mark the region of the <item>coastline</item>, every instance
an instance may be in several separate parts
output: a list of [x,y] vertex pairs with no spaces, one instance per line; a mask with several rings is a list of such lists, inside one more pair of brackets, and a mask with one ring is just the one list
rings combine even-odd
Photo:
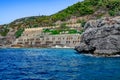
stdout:
[[76,54],[81,54],[86,56],[97,57],[102,57],[111,58],[116,57],[120,57],[120,55],[118,54],[98,54],[86,53],[82,54],[84,53],[79,53],[79,52]]
[[[42,47],[3,47],[3,48],[0,48],[0,49],[72,49],[72,50],[75,50],[73,47],[70,47],[68,48],[69,47],[65,48],[65,47],[59,47],[59,48],[55,48],[55,47],[42,48]],[[84,53],[84,52],[83,53],[81,52],[81,53],[79,53],[78,51],[76,51],[77,52],[76,54],[82,54],[86,56],[92,56],[92,57],[120,57],[120,55],[119,54],[97,54],[97,53],[96,54],[93,54],[93,53]],[[84,53],[84,54],[83,54]]]
[[20,48],[16,47],[7,47],[5,48],[0,48],[1,49],[73,49],[74,51],[74,48],[46,48],[34,47],[18,47]]

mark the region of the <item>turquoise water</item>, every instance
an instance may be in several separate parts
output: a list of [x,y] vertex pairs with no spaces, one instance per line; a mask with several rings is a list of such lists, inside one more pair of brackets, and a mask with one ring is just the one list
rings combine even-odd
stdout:
[[110,58],[96,57],[88,56],[80,54],[75,54],[78,53],[74,50],[70,49],[0,49],[0,80],[120,80],[120,58]]

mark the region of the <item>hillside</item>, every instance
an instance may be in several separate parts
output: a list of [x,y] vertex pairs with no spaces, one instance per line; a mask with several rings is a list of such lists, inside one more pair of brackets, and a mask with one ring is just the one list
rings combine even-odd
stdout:
[[51,26],[56,25],[55,22],[60,21],[65,22],[69,20],[74,16],[75,16],[79,23],[80,21],[80,24],[83,20],[84,18],[84,21],[87,21],[91,19],[96,19],[100,18],[104,16],[116,16],[120,15],[120,1],[118,0],[85,0],[81,2],[79,2],[61,11],[59,11],[59,12],[49,16],[43,16],[45,15],[39,16],[26,17],[24,18],[18,19],[14,21],[9,24],[5,25],[2,25],[0,32],[1,35],[3,36],[7,36],[7,33],[11,30],[9,29],[14,29],[12,30],[15,34],[17,30],[18,33],[23,31],[25,27],[26,28],[36,27]]

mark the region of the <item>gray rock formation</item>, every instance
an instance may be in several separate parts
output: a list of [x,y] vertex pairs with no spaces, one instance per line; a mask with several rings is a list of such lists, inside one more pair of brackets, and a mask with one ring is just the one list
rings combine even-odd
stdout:
[[81,52],[86,53],[92,53],[93,55],[104,56],[112,56],[118,54],[120,54],[120,17],[111,18],[109,17],[110,18],[106,17],[108,18],[104,18],[97,20],[92,20],[87,22],[84,27],[85,32],[83,33],[81,37],[81,41],[80,45],[75,47],[75,51],[76,50],[81,53]]

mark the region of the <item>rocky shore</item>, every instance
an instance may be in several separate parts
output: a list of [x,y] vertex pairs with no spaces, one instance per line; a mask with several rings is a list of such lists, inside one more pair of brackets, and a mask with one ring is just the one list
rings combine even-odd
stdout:
[[90,53],[97,56],[104,56],[106,57],[111,56],[120,55],[120,17],[116,17],[112,18],[110,17],[104,17],[106,18],[102,18],[97,20],[91,20],[86,23],[84,27],[85,32],[83,33],[81,37],[81,41],[79,45],[80,46],[76,46],[75,49],[76,50],[81,53],[85,53],[88,54]]

